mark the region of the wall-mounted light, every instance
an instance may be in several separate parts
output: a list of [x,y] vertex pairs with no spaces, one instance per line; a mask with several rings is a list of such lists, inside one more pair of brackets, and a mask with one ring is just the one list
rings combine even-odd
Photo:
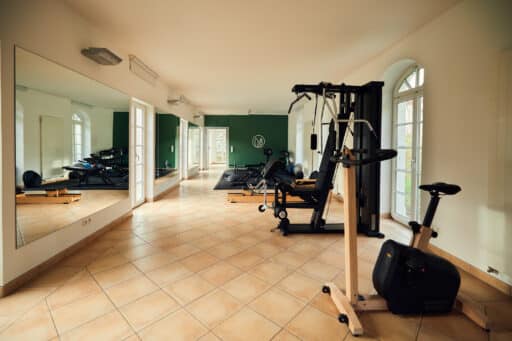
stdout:
[[153,85],[155,84],[157,79],[158,79],[159,75],[137,57],[134,55],[129,55],[130,67],[130,71],[132,72],[140,78],[144,80]]
[[188,104],[189,102],[187,98],[183,95],[181,95],[177,98],[172,98],[167,101],[169,105],[173,105]]
[[121,58],[108,49],[106,48],[89,47],[81,50],[82,55],[83,55],[99,64],[104,65],[115,65],[119,64],[122,60]]

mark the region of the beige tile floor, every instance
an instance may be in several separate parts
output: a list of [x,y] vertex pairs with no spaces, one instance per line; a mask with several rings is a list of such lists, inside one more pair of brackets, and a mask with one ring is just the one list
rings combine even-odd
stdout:
[[[283,236],[268,231],[276,222],[270,213],[260,214],[252,204],[227,204],[225,193],[211,190],[220,173],[213,171],[183,183],[181,187],[161,200],[136,209],[133,216],[14,294],[0,300],[0,340],[7,340],[261,340],[354,340],[344,325],[338,323],[336,310],[328,297],[320,292],[323,281],[332,280],[343,287],[343,236]],[[367,333],[360,340],[512,340],[512,299],[464,273],[462,291],[484,304],[493,320],[493,330],[489,333],[481,330],[462,315],[401,317],[386,312],[361,314]],[[372,290],[371,271],[382,240],[359,237],[360,288],[368,293]],[[408,239],[408,230],[390,221],[385,221],[382,228],[388,237],[404,241]],[[305,212],[290,212],[296,221],[308,218]],[[339,218],[340,204],[334,202],[330,212]]]

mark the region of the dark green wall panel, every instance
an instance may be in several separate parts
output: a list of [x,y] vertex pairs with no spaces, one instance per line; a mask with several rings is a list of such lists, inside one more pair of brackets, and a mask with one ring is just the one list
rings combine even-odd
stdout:
[[275,156],[277,156],[281,150],[288,150],[288,116],[260,115],[227,115],[224,116],[210,115],[205,116],[205,127],[229,127],[229,144],[233,147],[233,151],[229,155],[230,164],[235,165],[255,164],[266,161],[263,153],[263,149],[258,149],[252,146],[252,137],[259,134],[265,137],[265,148],[272,148]]
[[[176,161],[175,163],[179,148],[179,139],[177,131],[179,126],[180,119],[174,115],[166,114],[156,114],[156,149],[155,153],[156,157],[156,168],[165,168],[165,162],[167,159],[169,168],[177,168]],[[174,150],[172,152],[172,146],[174,146]]]
[[124,148],[129,149],[129,112],[114,112],[113,121],[113,148]]

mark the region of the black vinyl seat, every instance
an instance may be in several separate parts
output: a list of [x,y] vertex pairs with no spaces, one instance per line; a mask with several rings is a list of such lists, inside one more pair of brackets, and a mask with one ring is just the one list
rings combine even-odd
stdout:
[[419,186],[420,189],[424,191],[430,192],[432,194],[453,195],[456,194],[461,191],[461,187],[457,185],[453,184],[449,184],[441,182],[436,183],[424,185]]

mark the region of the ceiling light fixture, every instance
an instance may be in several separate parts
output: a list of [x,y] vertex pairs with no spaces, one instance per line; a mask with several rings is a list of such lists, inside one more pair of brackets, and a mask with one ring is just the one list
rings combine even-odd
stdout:
[[155,85],[157,79],[158,79],[159,75],[137,57],[134,55],[129,55],[130,64],[129,68],[131,72],[132,72],[140,78],[144,80],[153,85]]
[[121,58],[108,49],[106,48],[89,47],[81,50],[82,55],[83,55],[99,64],[104,65],[115,65],[119,64],[122,60]]
[[178,98],[168,99],[168,101],[167,101],[169,105],[173,105],[188,104],[189,102],[187,98],[184,95],[180,95]]

